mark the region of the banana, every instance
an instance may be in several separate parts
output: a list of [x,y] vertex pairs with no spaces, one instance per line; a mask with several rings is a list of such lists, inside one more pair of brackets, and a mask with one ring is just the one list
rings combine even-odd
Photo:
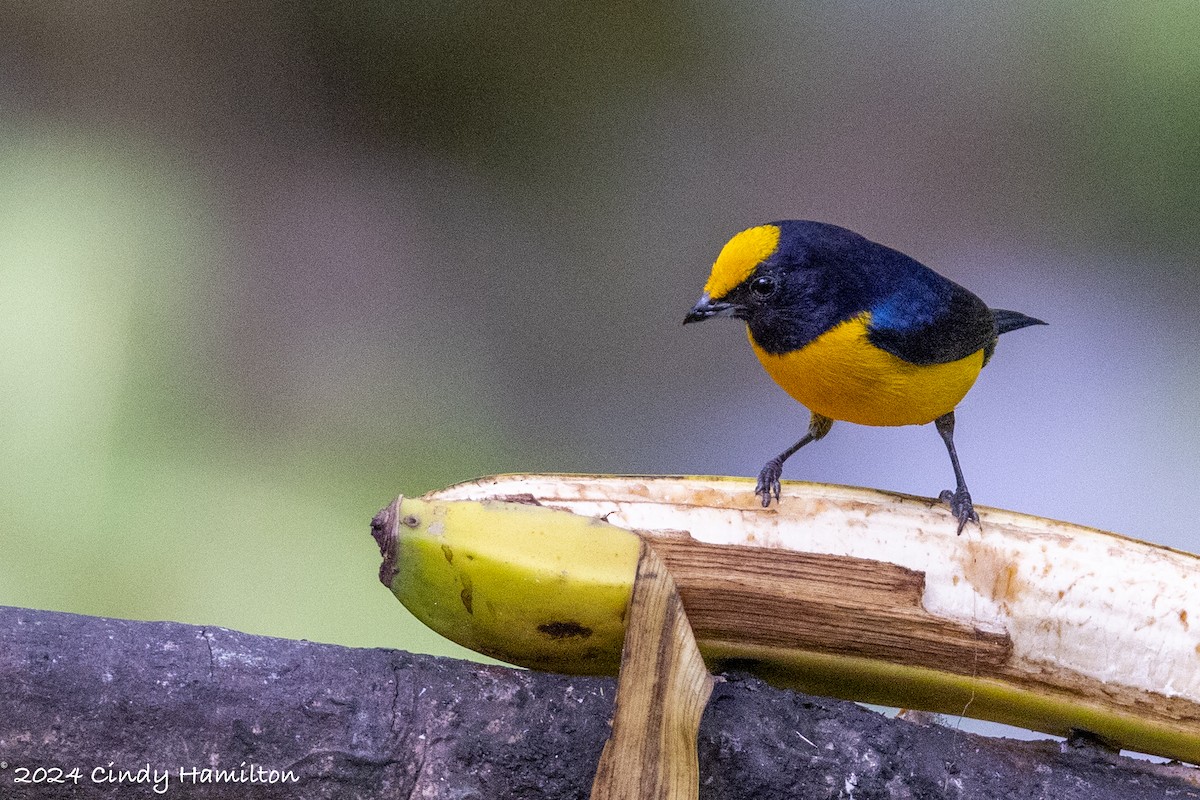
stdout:
[[375,533],[385,559],[380,578],[415,615],[437,632],[470,648],[521,666],[577,674],[615,674],[619,663],[623,624],[642,539],[664,558],[674,578],[709,668],[749,670],[778,685],[842,698],[988,719],[1060,735],[1083,729],[1124,748],[1200,764],[1200,557],[1093,529],[981,507],[982,528],[969,527],[960,538],[945,507],[929,499],[831,485],[784,483],[782,503],[763,510],[746,480],[716,477],[630,477],[515,475],[481,479],[394,503],[376,518]]
[[612,675],[618,673],[625,619],[642,542],[636,534],[595,519],[531,505],[491,501],[451,503],[401,497],[375,517],[372,529],[384,557],[379,578],[418,619],[433,630],[463,646],[504,661],[539,670],[586,675]]

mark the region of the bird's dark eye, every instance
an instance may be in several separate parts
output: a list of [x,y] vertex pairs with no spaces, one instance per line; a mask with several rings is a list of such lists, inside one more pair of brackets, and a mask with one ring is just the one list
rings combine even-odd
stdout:
[[767,276],[761,276],[754,279],[750,285],[750,291],[757,299],[767,299],[775,293],[777,285],[774,278]]

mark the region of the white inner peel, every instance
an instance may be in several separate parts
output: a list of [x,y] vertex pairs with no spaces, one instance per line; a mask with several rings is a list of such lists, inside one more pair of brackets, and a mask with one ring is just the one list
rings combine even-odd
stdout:
[[437,499],[448,500],[531,494],[544,504],[602,518],[621,527],[652,530],[686,530],[700,542],[771,547],[888,562],[926,574],[923,607],[932,615],[1011,638],[1014,660],[1055,670],[1067,670],[1092,679],[1200,702],[1200,557],[1089,528],[978,507],[983,529],[969,524],[960,537],[947,508],[931,501],[859,489],[800,483],[784,483],[782,502],[764,511],[746,481],[716,478],[501,476],[436,492]]

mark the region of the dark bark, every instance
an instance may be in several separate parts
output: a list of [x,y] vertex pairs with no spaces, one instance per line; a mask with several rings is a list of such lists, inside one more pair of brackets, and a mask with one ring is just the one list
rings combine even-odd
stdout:
[[[586,798],[608,727],[615,681],[540,674],[379,649],[358,649],[253,636],[219,628],[114,620],[0,607],[0,798],[130,798],[147,797],[262,798]],[[1187,768],[1152,765],[1090,749],[982,738],[950,729],[892,720],[850,704],[773,689],[756,680],[733,678],[716,687],[700,733],[701,798],[918,798],[1131,800],[1200,797]],[[142,782],[108,783],[109,765],[116,770],[168,772],[167,792],[156,794],[153,772]],[[297,782],[235,782],[232,778],[278,779],[289,770]],[[62,770],[63,783],[48,783],[37,768]],[[197,783],[211,767],[233,772]]]

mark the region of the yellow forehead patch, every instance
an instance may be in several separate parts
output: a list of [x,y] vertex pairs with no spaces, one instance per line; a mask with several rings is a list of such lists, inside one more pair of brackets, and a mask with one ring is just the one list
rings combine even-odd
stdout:
[[723,297],[751,275],[759,263],[772,254],[778,246],[780,235],[780,228],[775,225],[762,225],[742,231],[731,238],[724,246],[713,266],[712,271],[703,291],[711,298],[718,299]]

